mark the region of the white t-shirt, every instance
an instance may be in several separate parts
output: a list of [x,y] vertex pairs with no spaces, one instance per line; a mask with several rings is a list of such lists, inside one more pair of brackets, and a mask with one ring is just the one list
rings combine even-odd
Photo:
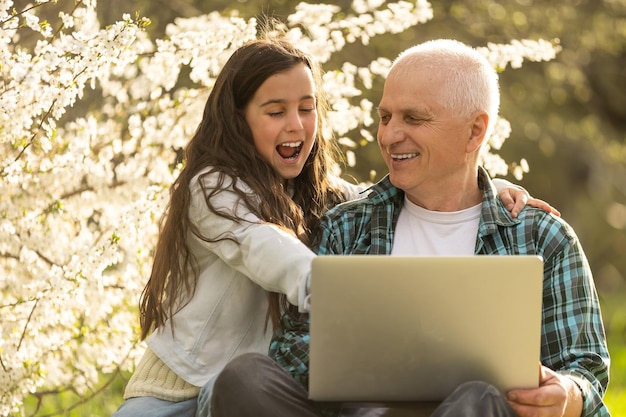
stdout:
[[404,205],[400,213],[395,230],[395,235],[391,255],[409,256],[414,255],[454,255],[461,256],[474,254],[481,210],[481,204],[460,211],[448,212],[430,211],[414,204],[405,197]]

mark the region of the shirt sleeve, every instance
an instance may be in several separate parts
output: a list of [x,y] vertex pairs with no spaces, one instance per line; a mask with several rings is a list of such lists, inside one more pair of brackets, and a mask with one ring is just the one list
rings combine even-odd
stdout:
[[281,325],[274,334],[270,344],[268,355],[272,359],[295,379],[303,388],[308,389],[309,365],[309,345],[310,341],[309,328],[309,314],[303,314],[299,315],[292,310],[291,314],[285,313],[281,319]]
[[[197,177],[192,180],[191,193],[190,218],[204,239],[193,235],[193,245],[199,245],[200,249],[210,251],[231,267],[246,276],[266,290],[285,294],[291,304],[301,306],[306,305],[307,289],[311,263],[315,254],[293,235],[289,232],[273,224],[265,222],[252,213],[233,189],[232,179],[227,179],[227,183],[220,185],[220,191],[209,197],[216,210],[243,220],[233,220],[214,214],[207,206],[204,192]],[[206,190],[217,188],[217,174],[209,174],[201,177]],[[240,180],[236,185],[252,196],[252,191]],[[206,239],[226,238],[213,242]]]
[[[599,302],[590,267],[577,238],[569,228],[565,227],[566,234],[564,240],[554,247],[560,248],[546,257],[543,308],[542,351],[542,362],[557,372],[574,380],[583,394],[583,416],[609,416],[609,412],[603,402],[603,396],[609,381],[609,356]],[[564,236],[553,227],[546,236]],[[562,224],[557,222],[552,225]]]

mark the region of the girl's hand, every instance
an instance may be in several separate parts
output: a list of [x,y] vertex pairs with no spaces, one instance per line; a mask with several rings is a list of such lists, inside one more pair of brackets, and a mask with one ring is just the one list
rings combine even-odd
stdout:
[[499,195],[506,208],[510,211],[513,218],[516,218],[521,210],[528,204],[532,207],[538,208],[560,217],[561,215],[559,211],[548,203],[542,200],[531,197],[529,193],[524,188],[515,186],[507,186],[499,191]]

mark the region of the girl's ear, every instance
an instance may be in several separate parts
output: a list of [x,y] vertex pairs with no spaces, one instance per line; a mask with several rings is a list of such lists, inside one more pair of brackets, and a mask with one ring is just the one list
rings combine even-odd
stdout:
[[485,111],[481,111],[472,116],[470,123],[470,136],[467,143],[466,150],[467,153],[473,153],[479,151],[482,145],[485,140],[486,131],[489,124],[489,115]]

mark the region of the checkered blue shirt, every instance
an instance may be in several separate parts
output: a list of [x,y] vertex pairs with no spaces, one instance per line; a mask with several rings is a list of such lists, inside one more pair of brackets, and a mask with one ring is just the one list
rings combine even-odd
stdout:
[[[581,389],[584,399],[582,416],[611,416],[602,399],[609,380],[609,357],[598,298],[589,264],[578,239],[572,228],[560,218],[535,208],[527,207],[514,219],[502,204],[487,173],[481,167],[478,177],[479,186],[484,191],[479,228],[475,248],[476,255],[538,255],[544,258],[544,274],[541,342],[541,364],[573,379]],[[344,203],[329,211],[322,220],[315,246],[319,255],[336,254],[390,254],[393,245],[394,231],[404,199],[404,192],[394,187],[387,177],[368,189],[369,193],[361,199]],[[298,321],[286,314],[282,319],[282,325],[273,338],[269,354],[304,386],[308,386],[308,317],[302,314]]]

